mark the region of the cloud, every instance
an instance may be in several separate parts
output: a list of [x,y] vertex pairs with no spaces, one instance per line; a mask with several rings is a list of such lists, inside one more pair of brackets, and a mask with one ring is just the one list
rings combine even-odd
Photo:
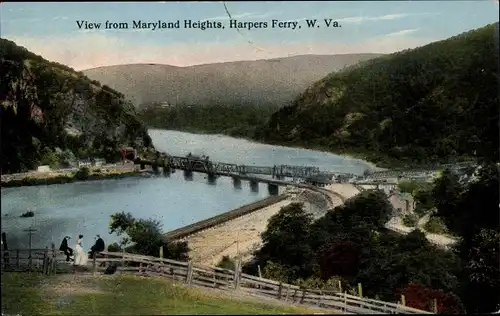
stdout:
[[361,23],[373,21],[384,21],[397,20],[405,18],[410,16],[429,15],[433,15],[437,13],[414,13],[416,14],[408,13],[398,13],[396,14],[390,14],[379,16],[360,16],[350,17],[335,19],[336,21],[344,23]]
[[385,36],[391,37],[394,36],[401,36],[411,34],[416,32],[421,29],[417,28],[415,29],[407,29],[391,33],[386,34]]
[[79,33],[65,37],[9,37],[9,39],[35,53],[40,55],[49,60],[58,62],[80,70],[102,66],[133,63],[155,63],[179,66],[185,66],[208,63],[264,59],[307,54],[338,54],[361,53],[390,53],[427,44],[435,39],[415,38],[408,36],[409,32],[396,36],[385,36],[375,37],[355,43],[327,42],[322,41],[307,43],[257,43],[253,45],[240,40],[233,43],[211,43],[195,44],[191,43],[161,44],[141,44],[139,50],[135,42],[127,41],[108,33]]

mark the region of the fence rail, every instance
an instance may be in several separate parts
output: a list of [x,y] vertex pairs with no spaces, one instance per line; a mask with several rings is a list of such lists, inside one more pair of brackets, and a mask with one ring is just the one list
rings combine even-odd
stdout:
[[311,305],[347,313],[366,314],[378,314],[382,313],[393,314],[432,314],[431,312],[419,310],[399,304],[361,297],[332,290],[326,290],[308,289],[246,274],[241,272],[241,263],[237,262],[235,270],[231,270],[186,262],[182,262],[169,259],[139,255],[122,252],[101,252],[98,257],[90,259],[86,267],[76,267],[65,262],[65,256],[53,248],[31,249],[31,257],[29,249],[18,249],[5,251],[1,261],[2,271],[38,271],[45,274],[66,273],[93,273],[104,272],[109,265],[115,265],[120,273],[130,273],[164,277],[191,286],[222,289],[233,291],[238,290],[253,295],[281,300],[292,303]]

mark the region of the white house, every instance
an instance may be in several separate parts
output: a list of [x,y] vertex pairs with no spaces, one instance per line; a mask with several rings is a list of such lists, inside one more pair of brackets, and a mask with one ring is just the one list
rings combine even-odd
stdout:
[[77,163],[78,168],[85,167],[90,167],[92,164],[90,160],[82,160],[78,161],[78,165]]
[[41,165],[43,166],[38,166],[37,171],[38,172],[50,172],[51,170],[49,166],[47,165]]
[[97,158],[95,159],[94,160],[94,166],[98,167],[104,165],[106,161],[104,161],[106,160],[101,158]]

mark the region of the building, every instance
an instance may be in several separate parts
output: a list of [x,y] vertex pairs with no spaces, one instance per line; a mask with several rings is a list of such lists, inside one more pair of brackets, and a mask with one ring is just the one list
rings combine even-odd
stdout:
[[96,160],[95,158],[93,164],[95,167],[99,167],[105,165],[106,162],[105,159],[100,158],[96,158]]
[[92,162],[89,160],[79,160],[77,164],[78,169],[79,168],[84,167],[90,167],[92,166]]
[[50,172],[51,170],[49,166],[47,165],[41,165],[43,166],[38,166],[37,171],[38,172]]

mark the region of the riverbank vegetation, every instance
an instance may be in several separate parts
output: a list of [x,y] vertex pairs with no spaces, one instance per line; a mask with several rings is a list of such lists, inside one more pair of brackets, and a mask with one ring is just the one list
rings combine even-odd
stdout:
[[75,157],[82,159],[93,157],[101,157],[111,162],[119,158],[119,148],[126,146],[153,147],[145,126],[136,116],[135,108],[120,93],[89,79],[81,73],[61,64],[50,62],[7,39],[0,39],[0,92],[2,90],[0,110],[2,121],[1,130],[2,136],[2,155],[1,168],[2,174],[24,172],[35,169],[41,165],[49,165],[55,168],[63,166],[67,159]]
[[459,243],[454,248],[447,250],[436,247],[427,240],[424,233],[417,229],[405,236],[387,230],[384,225],[392,216],[392,208],[383,192],[375,190],[368,190],[348,200],[345,204],[327,212],[325,216],[315,221],[304,210],[301,204],[290,204],[269,220],[267,229],[262,235],[263,246],[254,254],[254,260],[244,267],[244,272],[257,275],[259,265],[264,277],[289,283],[313,285],[317,287],[338,287],[339,280],[343,291],[356,293],[359,283],[365,296],[390,301],[399,301],[404,293],[408,306],[431,311],[433,300],[437,299],[438,311],[442,313],[484,313],[496,311],[500,306],[500,253],[498,247],[500,242],[499,215],[498,209],[499,197],[498,166],[486,165],[479,169],[465,182],[449,171],[445,172],[429,186],[425,201],[428,212],[435,209],[434,217],[444,224],[451,233],[459,237]]
[[160,104],[150,104],[138,110],[138,115],[149,127],[162,129],[175,130],[198,133],[223,134],[235,137],[252,138],[256,131],[257,127],[264,124],[268,118],[276,109],[275,107],[256,107],[248,105],[233,105],[229,106],[221,105],[199,105],[195,106],[187,105],[181,105],[165,107]]
[[163,236],[162,227],[159,221],[152,219],[136,219],[129,213],[122,212],[111,215],[109,226],[110,232],[122,237],[120,244],[114,244],[107,250],[112,251],[120,251],[124,250],[131,253],[159,257],[161,252],[163,257],[175,260],[184,261],[188,260],[189,247],[187,241],[176,241],[172,242],[166,241]]
[[26,176],[25,178],[2,181],[0,187],[5,188],[13,187],[32,186],[42,185],[63,184],[81,181],[86,181],[110,179],[116,179],[137,176],[144,176],[144,172],[135,171],[117,172],[119,171],[109,172],[101,172],[97,170],[90,171],[90,169],[86,167],[81,167],[76,172],[66,173],[57,173],[40,176]]

